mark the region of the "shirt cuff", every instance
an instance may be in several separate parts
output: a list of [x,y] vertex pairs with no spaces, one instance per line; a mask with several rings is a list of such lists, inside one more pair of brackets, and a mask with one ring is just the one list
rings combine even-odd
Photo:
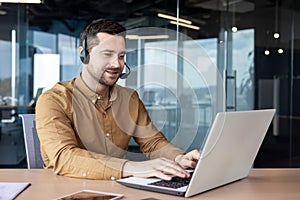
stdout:
[[122,172],[124,164],[128,161],[124,159],[122,159],[111,157],[110,159],[106,161],[104,171],[104,179],[109,180],[114,180],[122,178]]
[[92,152],[89,153],[97,160],[95,161],[99,162],[103,168],[103,179],[108,180],[114,180],[122,178],[122,173],[123,167],[126,161],[128,160],[124,159],[118,158],[105,155],[99,154]]

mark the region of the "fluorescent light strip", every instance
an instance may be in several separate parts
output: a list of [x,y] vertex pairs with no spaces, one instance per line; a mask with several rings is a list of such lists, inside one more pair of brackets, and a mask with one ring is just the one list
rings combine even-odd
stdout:
[[177,23],[176,21],[170,21],[171,24],[177,25],[177,24],[181,26],[193,29],[198,30],[200,30],[200,27],[196,26],[183,23],[179,23],[181,22]]
[[192,22],[188,20],[180,18],[176,18],[176,17],[160,13],[159,12],[157,16],[163,18],[172,20],[177,21],[188,24],[192,24]]
[[167,35],[150,35],[146,36],[148,35],[143,36],[135,35],[127,35],[126,38],[129,39],[133,39],[131,40],[137,39],[135,40],[140,39],[166,39],[170,37]]
[[16,85],[16,30],[13,29],[11,32],[11,47],[12,47],[11,51],[12,55],[11,64],[11,90],[12,102],[13,107],[15,104],[14,99],[15,101],[16,95],[15,91]]
[[38,4],[42,3],[42,0],[0,0],[0,3],[23,3],[34,4]]

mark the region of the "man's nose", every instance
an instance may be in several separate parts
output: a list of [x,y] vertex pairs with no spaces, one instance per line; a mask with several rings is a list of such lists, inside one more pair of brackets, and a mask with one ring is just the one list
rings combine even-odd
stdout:
[[117,58],[119,57],[115,58],[111,61],[111,66],[117,68],[121,67],[122,65],[119,59]]

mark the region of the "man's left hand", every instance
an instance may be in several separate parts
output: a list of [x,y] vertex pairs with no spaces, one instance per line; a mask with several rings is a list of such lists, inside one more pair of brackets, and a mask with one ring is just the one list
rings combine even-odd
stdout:
[[186,168],[195,168],[196,165],[198,160],[200,157],[200,152],[197,150],[193,150],[189,152],[184,155],[181,154],[177,156],[176,155],[175,162],[177,162],[181,167]]

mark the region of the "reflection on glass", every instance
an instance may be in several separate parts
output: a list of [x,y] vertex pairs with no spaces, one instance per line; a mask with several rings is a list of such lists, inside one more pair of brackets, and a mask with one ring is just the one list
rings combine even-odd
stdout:
[[[142,33],[138,33],[139,30],[129,34],[142,35],[146,32],[153,35],[157,32],[171,35],[167,38],[162,40],[138,40],[134,45],[133,41],[129,41],[130,49],[126,56],[131,59],[125,61],[128,63],[136,56],[137,64],[132,73],[137,75],[136,80],[136,86],[130,86],[137,90],[148,111],[153,122],[159,130],[163,132],[170,141],[183,149],[187,149],[198,148],[204,140],[213,117],[216,111],[217,98],[217,82],[222,83],[222,81],[216,81],[221,77],[216,67],[217,43],[217,39],[193,40],[184,35],[180,35],[177,40],[173,31],[166,29],[152,28],[146,30],[140,29]],[[132,83],[131,76],[126,81]]]
[[12,105],[14,101],[17,101],[14,99],[12,99],[11,90],[11,67],[12,63],[11,62],[12,60],[10,59],[12,55],[11,54],[12,50],[11,49],[11,43],[10,41],[0,40],[0,51],[2,52],[0,55],[0,61],[1,59],[0,67],[0,72],[1,70],[0,77],[0,106],[11,105]]
[[237,88],[237,110],[250,110],[254,109],[254,29],[247,29],[245,30],[239,31],[233,34],[233,59],[232,57],[233,65],[233,70],[236,70],[237,74],[236,86]]

